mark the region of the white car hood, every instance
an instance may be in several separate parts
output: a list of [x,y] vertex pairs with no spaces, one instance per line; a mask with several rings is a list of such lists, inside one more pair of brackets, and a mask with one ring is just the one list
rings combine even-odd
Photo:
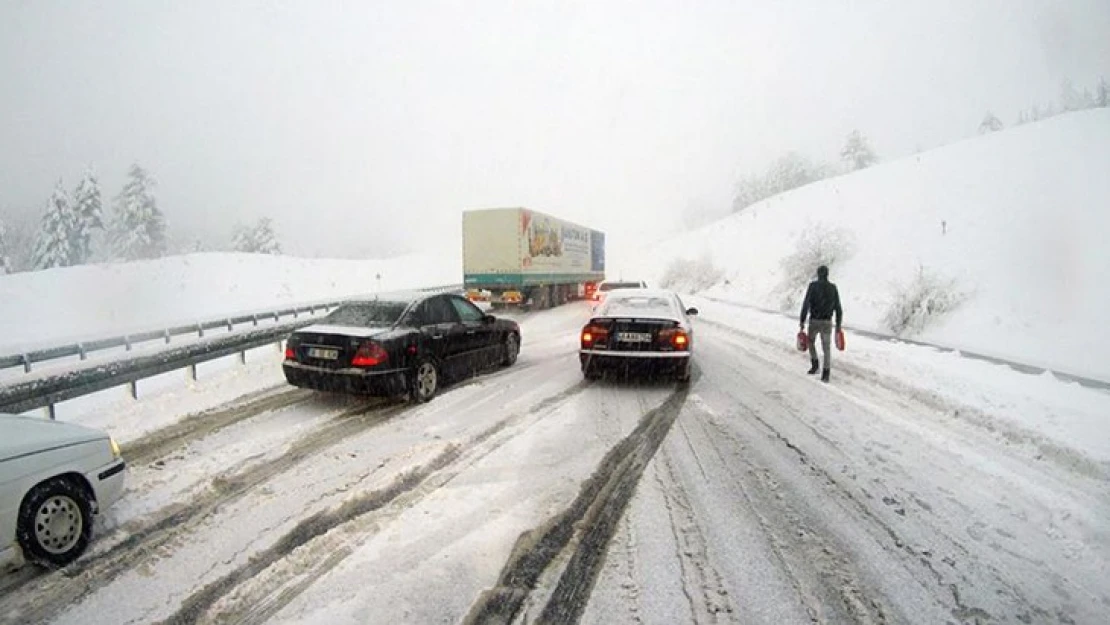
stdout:
[[298,333],[311,333],[326,334],[365,338],[367,338],[387,332],[391,329],[387,327],[375,327],[347,326],[324,324],[314,324],[297,330]]
[[16,457],[50,449],[99,440],[108,440],[108,434],[98,430],[70,423],[5,414],[0,414],[0,462]]

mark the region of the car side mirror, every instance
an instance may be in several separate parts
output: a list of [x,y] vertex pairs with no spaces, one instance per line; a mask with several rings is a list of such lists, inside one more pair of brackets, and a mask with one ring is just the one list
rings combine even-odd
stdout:
[[482,321],[485,324],[493,324],[498,319],[493,315],[487,314],[483,316]]
[[686,315],[689,316],[696,316],[700,313],[699,312],[697,308],[692,307],[686,310]]

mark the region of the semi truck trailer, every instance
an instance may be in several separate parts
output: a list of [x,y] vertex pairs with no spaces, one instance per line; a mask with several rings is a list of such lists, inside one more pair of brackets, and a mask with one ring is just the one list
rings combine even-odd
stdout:
[[583,297],[595,284],[605,278],[605,240],[604,233],[525,208],[496,208],[463,211],[463,282],[469,298],[476,301],[488,301],[494,308],[515,307],[526,309],[543,309]]

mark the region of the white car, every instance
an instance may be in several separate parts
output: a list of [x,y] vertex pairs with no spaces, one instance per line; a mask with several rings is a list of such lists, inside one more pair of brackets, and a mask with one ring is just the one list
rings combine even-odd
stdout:
[[19,566],[26,560],[50,567],[64,566],[79,557],[88,545],[92,534],[93,516],[119,499],[124,487],[125,464],[117,444],[107,433],[75,424],[4,414],[0,414],[0,568]]
[[606,280],[599,283],[591,295],[591,308],[595,309],[603,303],[608,294],[612,291],[620,289],[646,289],[647,285],[645,281],[627,280],[618,280],[612,281]]
[[634,371],[653,374],[667,372],[682,384],[690,381],[694,339],[693,319],[698,313],[697,308],[687,308],[675,292],[657,289],[630,289],[613,291],[593,313],[580,334],[580,363],[583,374],[587,379],[599,379],[606,370],[619,370],[629,374]]

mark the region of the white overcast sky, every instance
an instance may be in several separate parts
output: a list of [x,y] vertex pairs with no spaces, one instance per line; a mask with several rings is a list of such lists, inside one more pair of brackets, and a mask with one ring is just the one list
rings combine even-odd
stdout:
[[234,223],[272,215],[288,252],[309,255],[371,256],[399,250],[458,245],[461,209],[493,206],[528,206],[620,235],[665,231],[688,206],[727,206],[738,174],[758,169],[788,149],[833,160],[847,132],[859,127],[883,156],[899,156],[969,136],[989,108],[1009,124],[1024,107],[1056,100],[1065,77],[1082,87],[1110,74],[1110,0],[994,0],[518,2],[498,1],[303,2],[0,0],[0,211],[40,211],[59,176],[71,187],[90,163],[100,175],[108,197],[117,193],[127,166],[135,160],[153,172],[171,231],[181,237],[225,235]]

